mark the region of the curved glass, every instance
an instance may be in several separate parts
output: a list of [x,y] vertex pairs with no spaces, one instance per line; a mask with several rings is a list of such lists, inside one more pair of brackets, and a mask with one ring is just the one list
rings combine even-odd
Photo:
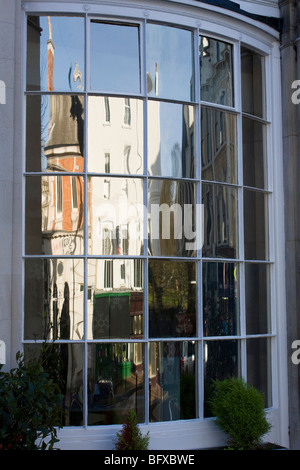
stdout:
[[263,56],[245,47],[241,47],[241,77],[242,99],[242,108],[243,112],[263,118],[265,118],[266,109],[265,71],[265,61]]
[[84,185],[83,178],[79,176],[53,176],[26,176],[25,201],[25,252],[29,255],[79,255],[83,254],[84,247],[83,238],[83,223]]
[[123,92],[140,93],[140,61],[139,38],[139,27],[136,25],[131,25],[119,23],[111,23],[95,20],[91,20],[90,27],[90,85],[92,90],[98,90],[114,92]]
[[195,174],[195,111],[193,106],[148,100],[148,174],[156,176],[194,178]]
[[267,188],[267,178],[266,155],[266,125],[249,118],[243,117],[243,182],[244,186],[250,186],[263,189],[263,188]]
[[271,332],[270,317],[270,304],[269,281],[269,266],[265,264],[249,263],[245,263],[245,283],[246,287],[245,297],[246,319],[246,332],[248,335],[253,334],[266,334]]
[[259,260],[265,260],[269,258],[268,241],[268,225],[267,221],[268,211],[267,202],[268,196],[262,192],[244,189],[244,245],[245,259]]
[[84,90],[85,86],[85,33],[84,18],[79,17],[57,16],[28,16],[27,39],[27,90],[78,92]]
[[131,98],[119,98],[107,96],[103,97],[97,96],[90,96],[88,102],[88,171],[98,173],[143,174],[144,142],[143,101]]
[[233,61],[232,57],[233,51],[231,45],[227,43],[207,37],[200,37],[200,94],[201,100],[228,106],[234,106],[233,81]]
[[192,101],[194,98],[194,77],[193,54],[193,35],[191,31],[169,26],[148,23],[146,29],[146,56],[147,78],[147,89],[148,95],[152,97],[167,98],[183,101]]
[[82,172],[84,168],[84,98],[79,95],[28,95],[27,99],[26,158],[26,170],[29,172],[41,171],[48,172],[57,172],[61,171],[74,172]]

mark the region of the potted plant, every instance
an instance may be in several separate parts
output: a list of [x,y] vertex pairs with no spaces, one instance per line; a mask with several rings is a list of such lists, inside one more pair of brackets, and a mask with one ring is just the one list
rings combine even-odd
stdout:
[[264,406],[264,398],[260,391],[244,381],[243,378],[235,378],[226,379],[222,381],[215,381],[214,392],[210,401],[213,414],[216,418],[216,421],[220,428],[230,436],[229,443],[229,448],[236,450],[253,450],[262,448],[262,437],[271,430],[271,426],[266,417]]
[[136,414],[134,410],[129,410],[126,421],[123,425],[121,432],[117,434],[117,438],[115,442],[115,450],[147,450],[149,442],[149,432],[145,435],[143,435],[137,423]]

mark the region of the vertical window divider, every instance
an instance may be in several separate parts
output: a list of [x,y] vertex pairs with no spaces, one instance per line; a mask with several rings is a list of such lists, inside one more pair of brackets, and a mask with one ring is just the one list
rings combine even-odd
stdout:
[[89,87],[89,67],[90,59],[89,34],[90,30],[88,16],[86,13],[84,22],[85,28],[85,84],[84,101],[85,99],[84,108],[84,218],[83,222],[84,230],[84,294],[84,305],[83,309],[84,321],[84,359],[83,363],[84,369],[84,382],[83,386],[85,391],[84,395],[83,412],[83,425],[86,429],[88,425],[88,349],[88,345],[87,341],[88,337],[88,316],[87,307],[88,285],[88,261],[87,257],[88,253],[88,217],[87,213],[88,207],[88,179],[87,175],[88,165],[88,93],[87,91]]
[[148,109],[147,86],[146,44],[146,33],[147,21],[146,17],[142,23],[141,21],[140,28],[141,28],[140,35],[141,46],[140,49],[141,71],[141,91],[144,98],[143,103],[144,129],[144,156],[143,183],[144,193],[143,197],[144,207],[144,223],[143,228],[144,232],[143,237],[144,235],[144,400],[144,416],[145,424],[149,424],[149,353],[149,326],[148,303],[148,170],[147,172],[148,164]]

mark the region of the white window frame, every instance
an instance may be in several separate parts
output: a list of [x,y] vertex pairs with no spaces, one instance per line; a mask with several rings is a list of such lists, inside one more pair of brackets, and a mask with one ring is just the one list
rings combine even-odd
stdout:
[[[24,96],[26,77],[26,14],[80,14],[86,17],[103,17],[115,19],[126,18],[141,25],[141,48],[144,53],[144,25],[149,21],[183,26],[194,30],[195,47],[200,33],[233,44],[235,51],[233,58],[235,93],[235,106],[227,110],[237,112],[238,135],[241,135],[241,96],[239,75],[240,71],[240,51],[241,43],[251,47],[266,56],[267,112],[266,121],[273,124],[268,130],[268,156],[269,227],[272,329],[269,335],[273,344],[272,365],[272,376],[273,406],[268,411],[268,415],[273,425],[270,438],[285,446],[288,442],[288,413],[287,370],[286,361],[285,282],[283,183],[282,176],[283,172],[281,128],[280,65],[279,37],[277,33],[270,27],[234,12],[204,4],[198,5],[188,0],[170,2],[160,8],[155,6],[150,0],[136,0],[113,5],[106,3],[94,5],[57,2],[24,2],[22,10],[22,41],[23,45],[22,66],[23,73],[20,88]],[[224,436],[216,427],[213,419],[205,419],[201,418],[190,421],[166,422],[141,424],[142,431],[150,430],[151,439],[150,444],[151,449],[185,449],[216,446],[224,444]],[[113,440],[119,427],[114,426],[90,427],[85,424],[82,428],[63,428],[59,433],[60,447],[68,449],[89,448],[113,448]],[[241,353],[244,365],[246,364],[245,335],[245,294],[241,291],[241,332],[240,337],[242,348]],[[240,283],[243,287],[245,278],[243,244],[239,243]],[[239,197],[238,219],[239,239],[243,240],[243,216],[242,197]],[[238,139],[238,191],[242,193],[241,143]],[[25,134],[25,99],[24,97],[22,118],[23,142]],[[203,381],[200,354],[198,371],[201,388]],[[146,73],[145,78],[139,97],[146,97]],[[21,203],[16,210],[21,212],[24,226],[24,208]],[[144,273],[145,285],[149,282],[145,261]],[[24,241],[18,250],[25,259]],[[86,44],[87,62],[89,59],[89,45],[87,40]],[[199,93],[196,87],[196,102],[200,104]],[[23,174],[25,174],[25,157],[23,149]],[[85,71],[86,83],[89,83],[88,69]],[[195,81],[199,80],[199,71],[195,71]],[[201,146],[199,131],[196,146]],[[145,65],[141,59],[141,69],[145,72]],[[206,338],[199,339],[199,353],[201,344]],[[145,368],[145,384],[149,373]],[[201,295],[201,281],[197,290]],[[145,349],[145,362],[149,353]],[[245,366],[241,375],[246,376]],[[196,119],[200,123],[199,110]],[[85,343],[85,353],[87,353],[87,343]],[[200,389],[200,399],[204,390]],[[145,112],[145,129],[147,124]],[[211,103],[207,103],[211,107],[215,106]],[[88,118],[86,112],[86,127]],[[145,408],[148,404],[146,397]]]

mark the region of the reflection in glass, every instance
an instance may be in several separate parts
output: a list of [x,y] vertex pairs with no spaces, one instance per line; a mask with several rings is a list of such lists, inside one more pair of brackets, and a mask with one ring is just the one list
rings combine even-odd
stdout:
[[246,346],[247,352],[247,382],[263,393],[265,401],[265,407],[269,407],[272,406],[272,384],[271,361],[271,338],[252,338],[247,340]]
[[204,417],[211,417],[212,413],[210,403],[214,388],[214,380],[223,380],[231,377],[240,376],[240,363],[241,359],[240,354],[240,343],[236,340],[218,340],[216,341],[208,341],[204,342],[203,358],[204,360]]
[[201,100],[228,106],[234,106],[233,91],[233,73],[232,50],[232,46],[224,42],[206,37],[201,37],[200,50],[200,72],[201,94]]
[[90,344],[88,351],[89,362],[88,363],[88,425],[98,425],[121,424],[125,422],[129,409],[135,410],[138,422],[143,422],[145,418],[144,407],[144,345],[141,343],[102,343],[100,344]]
[[192,32],[186,30],[173,27],[148,23],[146,31],[146,56],[147,78],[147,87],[148,95],[184,101],[192,101],[194,98],[194,78],[193,55],[193,37]]
[[266,188],[267,184],[266,155],[266,126],[252,119],[243,118],[243,181],[245,186],[250,186],[260,188]]
[[148,271],[149,286],[148,289],[149,313],[149,337],[191,337],[196,335],[196,321],[197,299],[196,285],[197,283],[196,264],[192,262],[169,261],[163,260],[149,260]]
[[190,257],[195,256],[199,234],[196,234],[196,224],[195,217],[199,215],[195,205],[196,195],[196,185],[191,182],[186,182],[175,180],[171,180],[149,179],[148,192],[148,214],[149,218],[148,235],[149,244],[148,247],[149,253],[154,256],[186,256]]
[[143,174],[143,155],[144,151],[143,128],[143,101],[130,98],[122,98],[90,96],[88,110],[89,117],[88,136],[88,171],[102,173]]
[[203,107],[201,109],[201,150],[202,172],[202,179],[213,181],[217,181],[231,183],[235,184],[237,179],[237,147],[236,124],[236,115]]
[[89,259],[88,264],[88,337],[93,339],[106,338],[142,338],[144,329],[144,294],[143,289],[144,267],[143,260],[139,259],[126,259],[122,260],[104,259]]
[[183,341],[185,342],[149,342],[149,416],[150,422],[170,421],[196,418],[196,382],[197,358],[195,342]]
[[156,101],[148,101],[148,171],[150,175],[160,176],[194,178],[195,174],[195,132],[194,128],[195,114],[194,107],[192,106]]
[[82,339],[84,330],[83,319],[83,291],[82,287],[84,282],[84,267],[82,259],[43,259],[34,258],[25,260],[25,280],[24,303],[24,314],[25,318],[24,329],[24,339]]
[[90,24],[90,63],[91,89],[106,91],[140,93],[140,62],[139,39],[139,27],[136,25],[106,23],[101,21],[92,20]]
[[246,263],[245,268],[246,301],[246,330],[247,334],[263,334],[270,333],[270,310],[269,287],[269,271],[268,266],[264,264]]
[[204,336],[219,336],[236,335],[239,331],[239,307],[238,288],[239,284],[238,271],[238,265],[234,263],[210,262],[203,262],[202,280],[203,282],[203,322]]
[[203,256],[208,257],[213,257],[238,258],[238,238],[237,215],[237,200],[238,194],[236,188],[228,186],[216,184],[205,184],[202,185],[202,203],[204,206],[204,233]]
[[47,345],[35,344],[24,344],[24,355],[25,361],[31,361],[39,359],[54,382],[60,387],[60,391],[63,396],[63,426],[83,426],[83,402],[84,404],[83,392],[84,388],[83,383],[83,344],[60,344],[48,343]]
[[50,176],[28,176],[26,179],[26,189],[25,202],[26,206],[25,217],[25,246],[26,254],[67,255],[74,255],[83,254],[83,178],[78,176]]
[[75,95],[44,95],[40,96],[27,96],[27,118],[26,141],[26,171],[59,171],[78,172],[83,171],[84,113],[84,102],[83,97]]
[[56,16],[28,16],[27,41],[27,90],[56,91],[83,91],[85,82],[84,73],[85,69],[84,52],[84,19],[79,17]]
[[143,227],[144,210],[143,199],[143,180],[136,178],[91,177],[88,182],[90,195],[88,211],[89,229],[90,234],[89,243],[89,254],[98,255],[111,255],[115,254],[124,255],[139,255],[143,254],[143,242],[144,238]]
[[241,70],[242,74],[241,78],[242,98],[242,108],[243,112],[263,118],[265,118],[265,67],[264,57],[255,52],[243,47],[241,48]]
[[245,259],[268,259],[268,254],[267,237],[268,233],[267,216],[268,216],[267,207],[267,197],[264,193],[245,189],[244,192],[244,243]]

